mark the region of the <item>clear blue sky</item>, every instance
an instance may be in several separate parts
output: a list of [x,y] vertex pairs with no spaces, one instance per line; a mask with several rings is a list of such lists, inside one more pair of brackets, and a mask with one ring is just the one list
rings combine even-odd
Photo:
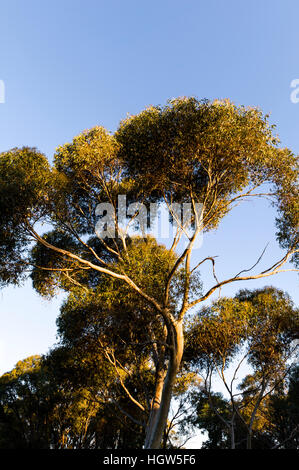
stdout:
[[[138,1],[46,0],[3,0],[0,7],[1,22],[0,33],[0,79],[6,83],[6,102],[0,105],[0,151],[22,145],[37,146],[51,161],[55,147],[68,141],[84,129],[100,124],[114,132],[120,120],[128,113],[136,113],[149,104],[163,104],[169,98],[184,95],[194,95],[200,98],[229,98],[240,104],[260,106],[265,112],[269,112],[284,145],[299,152],[299,106],[290,101],[290,82],[299,76],[299,0],[180,0]],[[59,299],[49,303],[42,300],[32,291],[29,283],[22,288],[3,290],[0,295],[0,373],[12,368],[16,361],[29,355],[46,352],[55,340],[55,321],[59,308]],[[246,217],[241,207],[225,220],[219,233],[205,238],[201,255],[219,255],[218,275],[222,279],[252,265],[267,242],[271,242],[261,267],[278,259],[281,253],[275,242],[274,213],[265,203],[247,203]],[[247,284],[249,288],[272,284],[287,290],[298,303],[297,274],[291,273]],[[242,286],[236,284],[223,289],[223,294],[231,295]],[[205,272],[207,288],[211,280]]]

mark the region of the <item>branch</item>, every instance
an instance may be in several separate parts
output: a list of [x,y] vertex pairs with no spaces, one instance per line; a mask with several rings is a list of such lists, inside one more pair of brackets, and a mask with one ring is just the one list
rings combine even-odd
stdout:
[[293,436],[297,434],[297,432],[299,429],[299,425],[296,425],[293,430],[292,430],[290,435],[284,440],[280,443],[279,443],[271,448],[272,449],[279,449],[284,443],[293,438]]
[[113,400],[112,401],[117,407],[121,412],[123,414],[127,417],[133,422],[138,425],[142,427],[145,427],[145,423],[142,422],[133,417],[132,415],[127,412],[121,407],[117,401]]
[[237,277],[241,274],[245,272],[249,272],[250,271],[256,267],[262,258],[269,244],[268,242],[267,244],[263,250],[260,256],[256,262],[251,268],[240,271],[235,277]]
[[[145,412],[145,410],[144,406],[137,401],[130,393],[126,386],[125,386],[120,374],[118,370],[118,367],[117,362],[114,355],[111,351],[109,355],[108,349],[103,346],[103,345],[100,340],[100,343],[104,351],[104,353],[106,357],[109,362],[114,368],[118,376],[121,385],[127,395],[132,402],[140,409],[144,412]],[[121,370],[125,370],[123,366],[121,366]]]
[[84,286],[79,282],[74,279],[70,276],[69,275],[67,272],[64,272],[62,273],[70,282],[86,291],[88,294],[89,290],[86,286]]
[[28,229],[34,237],[35,239],[48,248],[66,256],[84,265],[97,271],[110,276],[121,280],[125,282],[156,308],[162,315],[165,320],[172,325],[175,321],[171,313],[162,308],[162,306],[152,297],[147,294],[140,288],[135,284],[133,280],[129,278],[126,274],[120,274],[109,269],[95,264],[76,255],[64,249],[59,248],[49,243],[45,240],[38,234],[35,231],[28,223],[27,226]]
[[237,277],[235,276],[229,279],[219,282],[206,292],[201,298],[197,299],[190,303],[189,303],[188,307],[190,308],[202,302],[212,295],[217,289],[226,284],[238,281],[252,280],[270,276],[284,272],[289,272],[294,271],[298,273],[299,269],[284,269],[280,270],[279,268],[285,264],[290,256],[299,250],[294,250],[289,252],[280,260],[276,264],[264,271],[257,275]]

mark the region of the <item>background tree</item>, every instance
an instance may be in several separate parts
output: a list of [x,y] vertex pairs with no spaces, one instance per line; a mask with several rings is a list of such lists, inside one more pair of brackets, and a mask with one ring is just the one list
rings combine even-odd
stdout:
[[[266,398],[280,387],[289,373],[292,362],[296,357],[299,319],[298,312],[287,294],[277,289],[270,287],[253,291],[243,290],[233,299],[222,299],[201,311],[188,332],[188,345],[186,355],[190,357],[192,363],[204,372],[204,389],[199,395],[199,400],[203,402],[203,410],[198,412],[202,423],[214,426],[215,417],[222,421],[216,426],[223,436],[223,425],[227,428],[226,433],[230,434],[231,447],[236,448],[236,431],[247,434],[247,449],[252,447],[252,432],[265,426],[263,407]],[[228,400],[214,393],[212,387],[214,373],[220,378],[228,395]],[[236,386],[237,379],[245,362],[253,371],[245,376],[243,381]],[[225,434],[220,441],[226,442]],[[208,403],[211,410],[205,410]],[[193,402],[197,399],[195,394]]]
[[[297,253],[298,212],[296,212],[298,167],[297,160],[290,150],[281,148],[266,117],[257,109],[236,106],[228,101],[199,101],[194,98],[180,98],[171,101],[164,107],[152,107],[123,121],[113,137],[102,127],[96,127],[81,134],[72,141],[57,149],[54,160],[54,166],[50,168],[46,158],[33,148],[14,149],[0,155],[0,196],[1,220],[0,231],[1,253],[1,281],[4,286],[10,282],[18,283],[28,270],[34,270],[33,279],[35,284],[44,284],[45,293],[55,286],[67,288],[69,284],[77,285],[84,292],[92,285],[95,290],[105,276],[119,280],[152,307],[160,323],[160,336],[166,338],[166,346],[159,351],[156,379],[146,431],[145,448],[159,448],[166,425],[173,388],[181,363],[184,347],[184,317],[189,310],[205,300],[223,284],[269,276],[283,271],[282,266]],[[278,209],[279,239],[287,250],[284,257],[259,274],[245,275],[246,269],[220,282],[215,273],[213,256],[202,260],[191,269],[191,256],[196,239],[201,231],[214,230],[235,204],[249,197],[269,197]],[[152,201],[167,203],[171,216],[175,217],[174,203],[190,202],[193,210],[191,224],[193,231],[184,250],[174,256],[179,240],[187,227],[179,224],[172,246],[168,252],[169,265],[160,267],[164,284],[164,289],[152,290],[147,264],[134,263],[135,250],[128,252],[128,237],[123,234],[116,215],[114,221],[118,239],[94,238],[97,203],[108,202],[116,209],[119,194],[126,194],[129,199],[148,204]],[[204,261],[211,261],[216,283],[196,298],[192,297],[192,276]],[[174,305],[170,295],[180,270],[184,273],[180,285],[181,299]],[[31,252],[32,242],[43,248],[39,255],[36,247]],[[42,228],[44,223],[51,227],[51,231],[45,234]],[[199,218],[198,206],[202,208],[202,217]]]
[[[0,448],[51,448],[61,449],[110,448],[135,448],[140,446],[144,437],[138,426],[125,416],[119,417],[119,409],[115,406],[115,402],[106,399],[106,387],[113,388],[113,374],[109,373],[105,361],[100,362],[99,357],[90,358],[86,354],[82,364],[82,355],[62,347],[57,347],[47,357],[34,356],[19,362],[11,372],[3,375],[0,379]],[[120,405],[125,408],[129,406],[127,398],[124,394],[118,398]]]
[[[298,449],[299,426],[298,405],[298,366],[295,366],[284,379],[261,403],[257,411],[257,420],[254,421],[252,442],[255,449]],[[193,428],[207,432],[207,438],[203,443],[202,448],[212,449],[231,448],[231,433],[227,423],[231,420],[232,410],[230,400],[219,393],[211,392],[212,397],[207,396],[203,386],[200,391],[191,393],[189,397],[191,405],[191,411],[182,424],[182,432],[191,432]],[[236,448],[246,448],[247,438],[247,431],[242,422],[236,417],[235,422]],[[250,408],[247,414],[241,394],[239,400],[241,409],[249,416]]]
[[[202,444],[202,449],[226,449],[231,448],[231,426],[229,426],[232,416],[232,412],[229,401],[220,393],[209,391],[208,394],[204,387],[202,387],[198,390],[192,391],[189,396],[189,400],[191,405],[191,409],[182,426],[182,432],[187,432],[191,433],[194,429],[200,430],[206,433],[207,438]],[[236,426],[236,419],[234,425],[234,433]]]
[[270,398],[267,410],[266,420],[266,425],[263,432],[270,441],[271,439],[272,448],[289,448],[298,449],[299,443],[299,368],[298,365],[292,368],[284,383]]

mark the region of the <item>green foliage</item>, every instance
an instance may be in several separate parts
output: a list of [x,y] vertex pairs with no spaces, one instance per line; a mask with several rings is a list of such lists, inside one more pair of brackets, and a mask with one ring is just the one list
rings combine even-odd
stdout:
[[186,337],[185,360],[189,360],[193,363],[200,363],[202,367],[211,361],[217,363],[222,362],[224,357],[228,367],[229,361],[234,357],[248,336],[248,319],[251,313],[251,309],[249,305],[242,305],[237,299],[224,298],[214,302],[211,306],[202,308],[198,315],[191,320],[189,328],[186,332]]
[[33,447],[46,448],[49,437],[47,425],[49,401],[48,395],[46,391],[50,387],[41,369],[41,358],[38,356],[32,356],[23,361],[19,361],[14,369],[9,373],[4,374],[0,379],[0,448],[28,448]]
[[[32,284],[38,293],[46,297],[52,297],[60,287],[68,291],[73,285],[68,278],[68,274],[71,273],[80,279],[84,276],[84,271],[77,269],[76,264],[68,260],[61,254],[41,244],[36,244],[32,249],[30,255],[30,261],[34,267],[31,273]],[[43,239],[48,243],[62,249],[71,249],[73,253],[79,254],[82,250],[75,238],[68,234],[57,231],[52,231],[43,235]]]
[[45,156],[40,153],[35,149],[25,147],[21,149],[14,149],[0,154],[0,211],[1,215],[0,232],[0,256],[1,260],[0,269],[0,284],[5,285],[11,282],[18,283],[21,275],[25,268],[24,264],[20,263],[24,250],[30,241],[28,231],[26,231],[26,221],[31,220],[38,221],[44,214],[48,188],[48,184],[50,177],[50,171],[48,162]]
[[269,401],[267,427],[262,431],[267,435],[271,436],[275,446],[282,448],[291,449],[291,448],[298,449],[299,443],[299,367],[297,364],[291,371],[288,377],[287,383],[287,387],[283,388],[273,395]]
[[[286,402],[283,385],[289,376],[291,366],[297,359],[299,321],[298,312],[287,293],[272,287],[266,287],[258,290],[242,290],[232,299],[221,299],[215,302],[209,307],[203,308],[191,323],[186,333],[187,341],[185,352],[185,365],[191,363],[192,367],[199,368],[203,378],[202,388],[199,392],[195,390],[191,395],[191,403],[196,406],[197,414],[188,420],[192,424],[208,431],[209,438],[204,447],[230,447],[232,440],[232,426],[234,431],[234,440],[236,447],[246,448],[248,435],[254,447],[269,448],[284,442],[277,423],[275,407],[283,407]],[[287,428],[284,435],[293,445],[298,437],[297,427],[293,434],[288,423],[290,419],[287,413],[284,419],[280,414],[282,428]],[[219,397],[212,389],[212,380],[216,372],[228,393],[228,398]],[[250,371],[237,385],[238,393],[234,384],[240,374],[240,367],[245,358]]]
[[128,201],[143,198],[145,202],[165,198],[170,202],[190,201],[191,196],[197,202],[204,204],[204,225],[206,229],[216,227],[221,219],[231,209],[230,202],[242,190],[247,191],[265,183],[272,184],[271,194],[278,209],[278,239],[284,247],[295,246],[298,228],[298,166],[296,157],[287,149],[281,149],[266,116],[259,109],[239,107],[228,101],[200,101],[194,98],[180,98],[169,101],[165,107],[151,107],[123,121],[113,137],[104,128],[97,126],[80,134],[71,142],[57,148],[54,160],[54,166],[51,171],[46,158],[35,149],[25,148],[11,150],[0,155],[0,205],[1,215],[0,234],[2,283],[18,282],[25,267],[20,261],[28,261],[26,250],[32,237],[31,226],[37,222],[45,222],[62,231],[67,237],[93,235],[96,220],[95,207],[100,202],[110,202],[116,207],[118,194],[126,194]]
[[249,358],[250,364],[256,368],[263,367],[269,370],[273,367],[277,366],[280,361],[284,364],[291,353],[293,345],[292,341],[298,339],[299,323],[299,311],[295,308],[293,303],[288,294],[276,288],[269,287],[252,291],[245,290],[240,291],[237,297],[243,304],[249,303],[253,308],[253,313],[249,320],[250,336],[249,349],[250,347]]
[[[289,210],[295,200],[290,201],[298,174],[298,167],[295,156],[287,149],[278,148],[279,139],[273,135],[273,126],[269,125],[268,116],[264,116],[259,109],[239,107],[227,100],[213,102],[184,97],[170,100],[165,107],[157,106],[148,108],[135,116],[131,116],[124,120],[116,133],[116,137],[121,145],[120,154],[126,166],[128,175],[132,176],[147,194],[154,193],[158,199],[164,196],[179,202],[189,199],[191,192],[197,201],[204,204],[205,216],[205,228],[212,228],[217,226],[220,220],[229,209],[229,200],[236,194],[248,186],[258,186],[267,182],[274,183],[274,190],[280,202],[280,208],[283,213]],[[290,224],[294,227],[295,220],[289,219]]]
[[114,137],[109,134],[103,127],[97,126],[89,130],[83,132],[74,138],[73,141],[57,148],[54,158],[54,163],[56,183],[53,190],[54,211],[56,218],[56,223],[63,226],[63,222],[69,222],[80,233],[93,234],[95,225],[95,210],[96,204],[107,201],[107,191],[109,195],[109,202],[114,202],[120,187],[122,171],[118,158],[118,145]]
[[[93,448],[128,448],[140,445],[143,435],[138,426],[134,430],[134,425],[125,416],[120,421],[114,403],[105,399],[107,389],[111,384],[111,377],[104,362],[98,356],[81,363],[82,359],[78,351],[61,347],[55,349],[46,357],[34,356],[19,362],[13,370],[0,377],[0,449],[31,448],[66,448],[70,449]],[[123,406],[126,406],[126,398],[122,397]],[[128,434],[128,429],[134,431]]]
[[[230,211],[235,201],[254,195],[257,188],[262,187],[260,195],[271,197],[278,210],[278,240],[285,249],[294,248],[298,241],[298,161],[289,149],[281,149],[267,118],[260,110],[236,105],[227,100],[213,102],[184,97],[169,101],[166,106],[151,107],[122,121],[115,135],[98,126],[84,132],[56,150],[53,168],[49,165],[45,156],[30,148],[14,149],[0,154],[0,285],[19,284],[28,272],[37,291],[48,298],[61,289],[69,295],[57,321],[62,344],[50,355],[54,364],[56,359],[62,372],[63,354],[73,363],[67,374],[57,381],[48,361],[17,377],[13,383],[18,388],[25,377],[28,391],[35,376],[43,395],[53,397],[51,383],[55,385],[60,394],[50,410],[51,419],[57,424],[57,404],[61,399],[65,429],[53,441],[55,446],[76,446],[87,445],[81,433],[87,414],[95,425],[93,438],[97,443],[99,421],[93,418],[100,413],[105,422],[107,408],[89,408],[90,390],[110,391],[109,414],[115,406],[121,406],[137,427],[146,416],[159,376],[171,377],[171,383],[164,390],[167,400],[161,400],[162,417],[165,422],[166,411],[179,369],[183,339],[181,322],[195,298],[198,303],[208,297],[213,291],[202,297],[200,276],[190,271],[191,243],[181,257],[149,237],[126,237],[113,240],[97,238],[94,233],[96,221],[95,207],[101,202],[108,202],[117,207],[118,195],[126,194],[128,202],[190,202],[203,204],[203,229],[209,230],[217,227],[222,218]],[[293,307],[286,297],[268,289],[262,292],[242,292],[236,299],[224,299],[203,310],[187,331],[187,347],[181,384],[177,381],[177,394],[188,386],[188,368],[190,364],[228,364],[245,344],[249,347],[248,358],[256,373],[261,373],[283,363],[291,340],[295,338],[298,322],[293,319]],[[20,401],[25,416],[30,415],[28,401]],[[132,397],[136,392],[139,402],[136,410],[132,412]],[[77,378],[77,388],[71,384],[69,373]],[[35,438],[23,436],[24,442],[33,442]],[[173,364],[173,371],[168,375],[163,373]],[[40,404],[38,400],[33,405],[38,408]]]
[[281,361],[285,361],[292,348],[292,341],[298,337],[299,321],[298,311],[288,295],[277,288],[267,287],[253,291],[245,290],[240,291],[234,299],[223,298],[215,302],[209,307],[203,308],[191,323],[190,328],[187,332],[187,341],[185,357],[195,363],[199,361],[203,366],[208,360],[217,363],[225,361],[226,367],[245,343],[249,363],[255,368],[266,367],[270,369]]
[[[298,449],[299,439],[299,410],[298,393],[299,381],[298,366],[295,366],[277,388],[263,400],[253,427],[253,448],[258,449]],[[186,419],[184,425],[188,424],[207,432],[207,438],[203,444],[203,448],[213,449],[222,448],[230,448],[230,432],[224,421],[229,423],[232,415],[231,403],[220,394],[212,393],[209,398],[205,391],[191,393],[189,398],[192,405],[192,411]],[[235,436],[237,449],[246,448],[246,430],[242,421],[235,416]],[[248,392],[244,386],[244,395],[239,400],[244,415],[250,415],[252,408],[252,402],[253,396],[248,395]],[[253,378],[246,378],[246,383],[250,382]]]
[[[164,245],[160,244],[152,237],[142,238],[137,236],[131,238],[128,242],[127,249],[122,260],[118,263],[112,265],[121,273],[125,273],[145,292],[157,300],[162,304],[164,299],[166,285],[169,274],[177,259],[177,255],[172,251],[166,249]],[[178,308],[183,292],[185,273],[183,267],[175,273],[170,286],[170,299],[169,306],[174,313]],[[201,291],[202,285],[196,272],[191,279],[191,287],[190,298]],[[126,292],[126,297],[132,296],[136,298],[136,293],[132,293],[130,288],[125,286],[122,292]],[[113,284],[118,286],[117,289],[122,289],[119,282],[112,280]]]
[[[192,393],[189,398],[192,406],[192,413],[186,418],[186,422],[184,425],[188,424],[203,431],[207,432],[208,438],[203,443],[202,448],[212,449],[230,448],[230,439],[229,432],[222,419],[229,420],[230,418],[231,412],[229,408],[229,404],[220,393],[213,393],[209,399],[203,390]],[[219,420],[219,415],[223,418]],[[215,411],[215,410],[217,410],[217,415]],[[212,402],[213,408],[211,405]]]

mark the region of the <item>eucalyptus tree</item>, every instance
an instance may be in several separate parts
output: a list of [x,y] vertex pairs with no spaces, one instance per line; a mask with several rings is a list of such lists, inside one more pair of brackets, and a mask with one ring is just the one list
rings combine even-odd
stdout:
[[[210,414],[199,410],[200,420],[204,422],[211,414],[219,420],[229,433],[232,448],[236,447],[236,429],[247,437],[247,448],[251,449],[253,432],[262,429],[265,425],[264,412],[263,408],[269,397],[276,393],[285,381],[298,357],[299,312],[287,294],[278,289],[268,287],[252,291],[246,290],[240,291],[234,299],[223,298],[202,309],[194,320],[188,332],[188,345],[186,349],[186,359],[199,368],[203,377],[203,385],[199,396],[211,409]],[[213,390],[213,382],[215,375],[220,379],[228,398],[224,401],[218,397]],[[246,364],[246,375],[241,369]],[[195,392],[193,402],[197,401]]]
[[[86,131],[57,149],[52,167],[38,150],[29,148],[15,149],[0,154],[0,196],[1,218],[0,228],[1,282],[6,286],[9,282],[18,283],[30,272],[36,285],[47,294],[53,294],[56,287],[66,289],[75,284],[84,293],[97,287],[104,277],[112,278],[124,284],[129,291],[138,295],[152,310],[160,323],[159,344],[160,349],[156,363],[155,385],[147,425],[144,448],[159,448],[167,420],[174,384],[179,370],[184,349],[183,325],[187,312],[207,299],[224,284],[270,276],[285,270],[284,264],[297,254],[298,206],[298,165],[296,156],[288,149],[280,147],[266,116],[259,109],[237,106],[228,101],[200,101],[194,98],[180,98],[169,101],[165,107],[151,106],[135,116],[130,116],[122,122],[113,136],[100,126]],[[254,197],[266,197],[272,199],[278,210],[278,240],[286,250],[282,259],[273,261],[273,265],[256,275],[243,270],[227,279],[219,280],[215,274],[215,258],[204,258],[193,268],[191,257],[196,242],[201,232],[215,230],[235,204]],[[161,271],[160,280],[164,286],[156,289],[151,276],[150,260],[147,256],[143,262],[134,263],[134,235],[130,237],[121,227],[116,210],[120,195],[126,195],[128,202],[135,202],[135,213],[130,212],[132,221],[152,203],[166,203],[171,216],[177,223],[172,246],[167,251],[169,263],[156,264]],[[193,288],[197,271],[204,262],[210,262],[216,282],[204,292],[196,293]],[[109,238],[109,233],[94,235],[98,217],[106,216],[97,210],[97,205],[104,203],[115,210],[106,209],[112,219],[115,237]],[[177,204],[190,203],[192,216],[186,222],[178,217]],[[182,234],[188,234],[187,244],[181,251],[177,251]],[[180,294],[175,302],[172,293],[177,287]],[[43,227],[51,226],[50,232],[44,233]]]

